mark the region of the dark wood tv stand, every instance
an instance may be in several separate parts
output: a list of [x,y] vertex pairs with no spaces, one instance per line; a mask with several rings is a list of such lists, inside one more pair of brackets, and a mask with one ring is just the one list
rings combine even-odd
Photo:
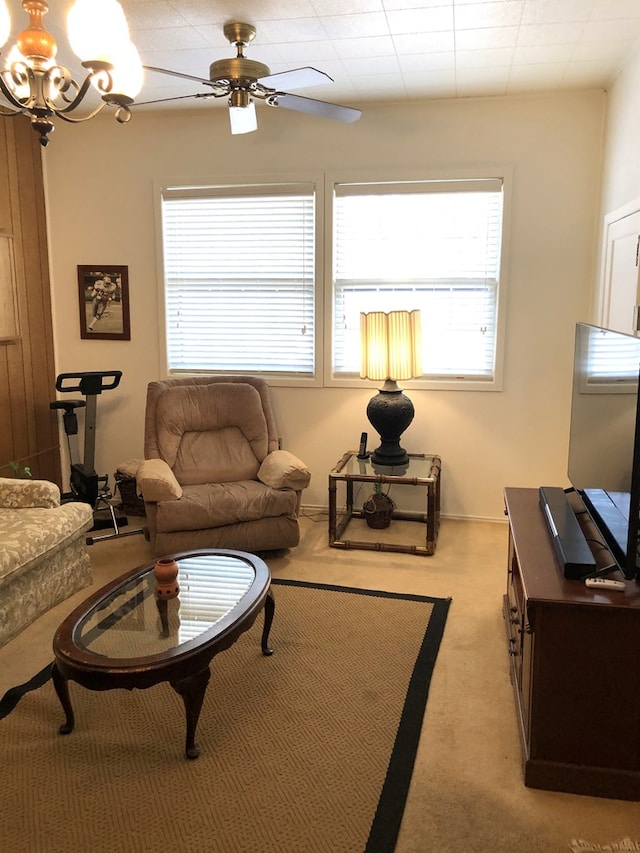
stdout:
[[[524,782],[528,787],[627,800],[640,800],[640,587],[633,581],[627,581],[625,593],[591,590],[580,581],[565,580],[558,564],[540,505],[537,489],[506,488],[505,503],[510,525],[507,588],[503,607],[523,756]],[[611,577],[623,579],[618,572]]]

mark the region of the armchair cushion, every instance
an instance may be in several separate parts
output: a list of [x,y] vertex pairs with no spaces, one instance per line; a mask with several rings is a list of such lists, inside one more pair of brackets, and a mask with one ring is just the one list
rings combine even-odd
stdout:
[[276,450],[268,455],[263,461],[257,475],[260,481],[274,489],[289,489],[300,490],[305,488],[309,484],[311,473],[301,460],[287,450]]
[[47,508],[53,508],[60,505],[60,491],[54,483],[43,480],[15,479],[10,478],[0,478],[0,507],[8,509]]
[[138,468],[136,476],[137,486],[146,501],[152,502],[177,500],[182,497],[183,492],[182,488],[168,464],[163,459],[151,459],[142,461]]
[[223,526],[285,516],[295,517],[297,505],[297,495],[293,490],[273,490],[256,480],[248,480],[235,483],[216,483],[186,486],[179,501],[158,503],[156,519],[157,529],[163,532],[190,531],[218,528]]
[[268,450],[267,426],[259,392],[249,384],[231,383],[217,386],[180,386],[171,388],[158,399],[156,412],[158,448],[161,456],[169,465],[182,485],[228,482],[255,478],[260,465]]

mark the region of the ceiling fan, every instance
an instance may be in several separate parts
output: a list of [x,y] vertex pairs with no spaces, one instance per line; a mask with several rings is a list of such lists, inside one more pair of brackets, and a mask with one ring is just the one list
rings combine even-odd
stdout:
[[223,26],[224,36],[238,49],[235,57],[217,60],[210,65],[209,79],[202,78],[179,72],[152,66],[143,66],[146,70],[194,81],[208,87],[210,91],[202,91],[194,94],[142,102],[147,104],[189,98],[228,97],[231,129],[232,134],[248,133],[257,130],[257,122],[254,99],[263,100],[267,105],[307,113],[348,123],[360,119],[361,111],[357,109],[301,96],[282,91],[282,87],[298,89],[334,81],[330,76],[311,67],[305,67],[274,74],[262,63],[244,57],[244,49],[255,38],[256,30],[253,24],[230,22]]

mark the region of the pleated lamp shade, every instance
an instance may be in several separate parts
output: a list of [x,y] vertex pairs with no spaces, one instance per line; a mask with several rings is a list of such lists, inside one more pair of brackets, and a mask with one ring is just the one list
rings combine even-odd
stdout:
[[360,318],[361,344],[361,362],[360,377],[375,380],[405,380],[421,375],[421,335],[420,310],[402,311],[361,313]]

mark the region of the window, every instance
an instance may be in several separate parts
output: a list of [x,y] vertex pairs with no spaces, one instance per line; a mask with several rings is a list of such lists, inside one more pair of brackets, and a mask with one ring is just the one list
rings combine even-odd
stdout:
[[495,378],[503,203],[501,179],[344,184],[334,185],[333,308],[333,377],[359,374],[359,312],[421,309],[423,348],[422,362],[425,378],[459,381],[491,382]]
[[313,376],[315,348],[315,194],[313,184],[162,188],[161,199],[164,260],[167,363],[170,373],[259,372]]
[[169,373],[263,373],[279,384],[359,385],[359,312],[398,309],[421,309],[424,375],[415,384],[435,382],[439,388],[499,388],[499,356],[503,213],[503,178],[462,178],[455,180],[340,181],[327,176],[325,186],[320,176],[269,183],[256,179],[188,186],[164,185],[159,189],[164,267],[167,368]]

